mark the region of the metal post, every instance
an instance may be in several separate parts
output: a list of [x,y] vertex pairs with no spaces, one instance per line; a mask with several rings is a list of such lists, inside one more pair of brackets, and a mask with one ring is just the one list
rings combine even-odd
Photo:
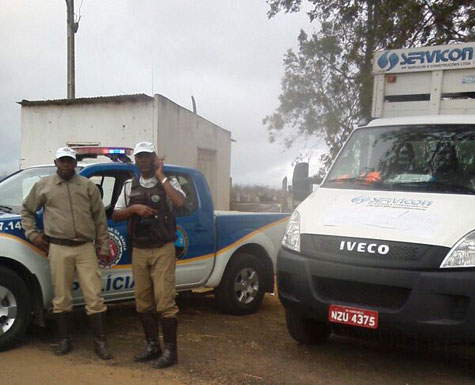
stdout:
[[74,35],[77,29],[77,26],[74,21],[74,0],[66,0],[67,8],[67,99],[75,99],[75,52]]

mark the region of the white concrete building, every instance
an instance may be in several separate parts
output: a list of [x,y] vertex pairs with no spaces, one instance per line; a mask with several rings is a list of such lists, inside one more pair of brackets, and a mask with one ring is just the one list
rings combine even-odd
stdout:
[[52,163],[57,148],[63,146],[89,145],[94,146],[116,146],[133,147],[138,141],[149,141],[155,144],[160,155],[166,157],[165,162],[199,169],[206,177],[212,194],[216,209],[228,211],[230,204],[230,173],[231,151],[231,133],[158,94],[151,97],[144,94],[131,95],[36,101],[21,100],[21,167]]

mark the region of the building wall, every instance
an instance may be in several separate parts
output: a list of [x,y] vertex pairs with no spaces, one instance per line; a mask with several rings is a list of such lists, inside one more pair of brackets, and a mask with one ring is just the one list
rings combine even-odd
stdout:
[[52,163],[57,148],[75,143],[89,143],[93,145],[134,147],[138,141],[150,141],[156,144],[159,155],[166,157],[166,163],[196,168],[203,172],[208,182],[216,209],[228,210],[230,206],[230,179],[231,133],[227,131],[160,95],[156,95],[148,100],[115,102],[107,101],[92,103],[23,105],[21,111],[22,140],[21,145],[21,166],[26,167],[34,165]]
[[73,143],[97,143],[101,146],[121,146],[132,147],[139,141],[153,141],[153,102],[140,102],[116,103],[84,104],[35,106],[23,106],[21,110],[21,168],[41,164],[49,164],[53,162],[57,148]]
[[[216,209],[221,210],[229,210],[230,204],[230,175],[231,143],[231,133],[227,131],[160,95],[155,95],[155,101],[157,114],[158,148],[160,155],[166,156],[166,162],[197,168],[205,175],[211,191]],[[213,152],[216,156],[213,162]]]

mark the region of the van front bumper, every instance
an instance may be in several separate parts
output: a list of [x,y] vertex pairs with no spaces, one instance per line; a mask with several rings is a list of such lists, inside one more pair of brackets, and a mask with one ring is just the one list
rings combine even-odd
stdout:
[[378,330],[418,336],[424,336],[463,341],[475,341],[475,269],[463,269],[424,271],[377,267],[357,266],[320,260],[281,248],[278,255],[277,264],[278,292],[280,300],[285,307],[300,312],[306,317],[335,326],[329,319],[329,305],[339,305],[368,310],[378,311]]

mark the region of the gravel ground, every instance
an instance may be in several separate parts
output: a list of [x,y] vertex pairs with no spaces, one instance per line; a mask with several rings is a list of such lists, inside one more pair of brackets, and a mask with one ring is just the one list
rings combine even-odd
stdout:
[[154,370],[149,364],[132,362],[133,355],[141,350],[144,344],[141,327],[132,302],[111,305],[108,315],[108,336],[114,359],[106,362],[97,359],[92,352],[92,343],[85,314],[79,309],[74,316],[74,351],[65,357],[56,357],[52,354],[55,338],[55,324],[51,321],[46,328],[35,328],[30,331],[24,344],[7,352],[0,353],[1,385],[46,384],[125,384],[129,385],[144,384],[294,384],[338,384],[393,385],[429,384],[454,385],[475,383],[475,348],[466,346],[452,346],[433,344],[415,344],[398,345],[368,340],[332,336],[327,343],[312,347],[298,345],[288,334],[285,326],[284,311],[276,296],[266,295],[262,308],[254,315],[239,317],[221,314],[214,308],[213,297],[188,297],[179,299],[179,365],[163,370]]

